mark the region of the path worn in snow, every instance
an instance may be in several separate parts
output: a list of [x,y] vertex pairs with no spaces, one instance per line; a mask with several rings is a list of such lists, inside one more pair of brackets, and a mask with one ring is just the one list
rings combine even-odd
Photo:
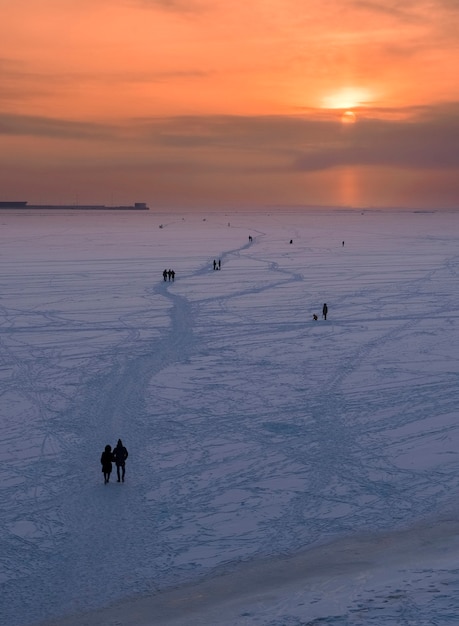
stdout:
[[[0,575],[8,605],[2,609],[7,624],[22,626],[153,593],[156,604],[159,591],[179,587],[170,597],[182,597],[181,586],[206,578],[218,568],[219,578],[270,562],[270,572],[283,571],[285,555],[303,555],[293,570],[301,581],[312,563],[329,562],[326,581],[343,574],[325,548],[335,541],[356,541],[351,550],[366,550],[376,539],[429,520],[454,518],[458,444],[457,325],[459,306],[456,287],[459,262],[455,216],[405,213],[393,215],[349,213],[234,216],[209,215],[205,220],[172,218],[159,229],[156,216],[143,216],[134,225],[115,215],[112,222],[85,222],[82,215],[56,217],[27,230],[17,216],[7,218],[4,248],[1,341],[3,367],[0,382],[3,401],[0,485],[4,502],[0,538],[3,546]],[[130,451],[125,484],[103,485],[98,458],[106,442],[113,445],[120,436]],[[322,580],[314,582],[315,594],[299,602],[318,606]],[[330,308],[329,321],[311,321],[326,300]],[[175,283],[162,281],[162,269],[173,266],[177,273]],[[212,258],[222,259],[222,271],[212,271]],[[352,558],[346,562],[357,577],[362,574]],[[374,537],[361,548],[362,537]]]

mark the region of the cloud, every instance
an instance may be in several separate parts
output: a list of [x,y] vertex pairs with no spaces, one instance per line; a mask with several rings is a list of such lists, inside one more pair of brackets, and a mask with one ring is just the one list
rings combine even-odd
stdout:
[[138,134],[164,146],[180,148],[189,147],[208,147],[224,149],[249,150],[257,152],[272,149],[283,149],[289,146],[310,138],[319,139],[324,131],[323,122],[301,116],[253,116],[211,115],[209,116],[181,116],[166,118],[147,118],[133,121],[131,128]]
[[49,102],[66,94],[96,88],[123,89],[123,86],[135,85],[144,85],[191,82],[211,77],[211,72],[207,72],[201,69],[192,69],[145,71],[135,69],[122,71],[104,70],[96,72],[40,72],[27,69],[23,63],[10,59],[0,59],[0,103],[12,105],[16,104],[22,108],[25,102],[29,102],[39,98]]
[[387,166],[421,169],[459,168],[459,152],[457,148],[459,140],[459,103],[437,107],[421,107],[415,109],[416,115],[405,120],[363,119],[351,128],[347,128],[342,141],[332,146],[326,142],[321,146],[302,152],[295,160],[295,168],[305,171],[313,171],[342,166],[364,166],[368,165]]
[[405,1],[403,4],[397,1],[393,2],[380,2],[369,0],[355,0],[352,5],[357,9],[361,9],[375,13],[395,18],[404,22],[416,22],[420,19],[416,10],[422,3],[416,3]]
[[[26,70],[24,63],[14,59],[4,58],[0,58],[0,102],[21,101],[27,100],[33,97],[50,95],[57,88],[62,84],[60,77],[56,76],[47,76]],[[65,81],[68,77],[63,77]]]
[[391,16],[397,19],[408,22],[416,22],[420,20],[424,20],[427,16],[444,12],[455,12],[459,11],[459,6],[456,0],[405,0],[401,2],[398,0],[387,0],[383,2],[376,0],[354,0],[353,5],[356,9],[361,9],[383,15]]
[[402,2],[395,0],[388,0],[384,2],[377,0],[354,0],[353,5],[357,13],[366,14],[373,19],[373,24],[385,23],[394,30],[393,35],[397,32],[397,37],[390,36],[387,29],[385,38],[388,49],[392,45],[403,47],[413,46],[418,50],[423,51],[436,50],[446,47],[456,47],[457,35],[457,22],[459,11],[459,2],[455,0],[406,0]]
[[127,70],[119,70],[107,69],[95,71],[68,71],[64,72],[48,71],[38,71],[30,69],[34,65],[15,58],[0,57],[0,101],[8,97],[17,95],[23,97],[28,95],[51,94],[55,91],[62,92],[63,89],[77,85],[105,83],[107,85],[118,85],[124,83],[150,84],[181,80],[209,78],[215,73],[201,68],[192,67],[168,70],[141,70],[134,68]]
[[437,169],[459,168],[459,103],[433,107],[420,107],[399,111],[399,118],[385,119],[367,116],[361,111],[355,124],[343,126],[338,118],[318,111],[310,111],[307,115],[289,116],[195,116],[161,117],[134,119],[116,125],[100,124],[4,113],[0,115],[0,134],[12,136],[31,136],[65,140],[76,139],[86,142],[88,155],[94,142],[110,142],[110,151],[116,152],[116,158],[129,164],[130,158],[137,166],[153,162],[208,163],[210,167],[259,171],[317,171],[346,166],[393,166],[405,168],[424,168]]
[[177,12],[193,12],[198,10],[202,8],[202,3],[190,0],[137,0],[137,2],[144,6],[152,6],[160,8],[165,10]]
[[420,107],[402,111],[406,119],[382,119],[361,117],[355,125],[345,127],[335,118],[331,119],[321,115],[297,116],[232,116],[184,117],[137,121],[131,128],[144,140],[165,148],[178,150],[211,149],[216,153],[230,152],[256,155],[261,161],[268,162],[275,157],[280,157],[293,164],[293,169],[316,171],[344,165],[396,165],[404,167],[423,168],[459,167],[459,103],[436,107]]
[[[200,13],[204,10],[205,6],[204,0],[115,0],[116,4],[132,7],[138,7],[148,9],[158,10],[173,13],[185,14]],[[107,4],[108,0],[99,0]],[[111,6],[113,6],[113,0],[109,0]]]
[[88,140],[113,139],[116,134],[115,128],[107,125],[84,122],[79,122],[49,118],[37,116],[19,115],[8,113],[0,113],[0,135],[44,137],[58,139],[75,139]]

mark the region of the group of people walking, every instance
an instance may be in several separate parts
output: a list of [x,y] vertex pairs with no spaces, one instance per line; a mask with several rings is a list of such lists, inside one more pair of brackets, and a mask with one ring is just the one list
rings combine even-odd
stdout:
[[102,472],[104,475],[104,482],[105,484],[109,483],[110,477],[112,470],[112,463],[116,463],[117,473],[117,481],[120,482],[120,481],[124,482],[125,478],[125,463],[128,457],[128,452],[121,439],[119,439],[116,446],[113,450],[109,444],[106,445],[101,457]]
[[163,277],[164,281],[172,281],[172,283],[175,279],[175,271],[170,269],[164,269],[163,273]]

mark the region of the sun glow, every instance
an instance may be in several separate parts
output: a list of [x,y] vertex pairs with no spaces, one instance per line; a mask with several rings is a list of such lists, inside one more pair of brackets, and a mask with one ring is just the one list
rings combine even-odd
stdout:
[[368,89],[358,88],[346,88],[327,96],[323,98],[323,108],[334,109],[341,109],[347,111],[359,106],[367,104],[370,99],[370,95]]

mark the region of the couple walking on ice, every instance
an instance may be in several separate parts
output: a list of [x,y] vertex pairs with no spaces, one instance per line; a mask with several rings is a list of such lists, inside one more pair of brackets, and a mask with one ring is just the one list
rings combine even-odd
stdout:
[[128,457],[128,452],[121,439],[118,439],[117,446],[112,450],[109,444],[106,445],[100,459],[104,476],[104,482],[105,484],[109,483],[110,476],[112,471],[112,463],[115,462],[117,470],[117,481],[120,482],[120,481],[124,482],[125,476],[125,462]]

